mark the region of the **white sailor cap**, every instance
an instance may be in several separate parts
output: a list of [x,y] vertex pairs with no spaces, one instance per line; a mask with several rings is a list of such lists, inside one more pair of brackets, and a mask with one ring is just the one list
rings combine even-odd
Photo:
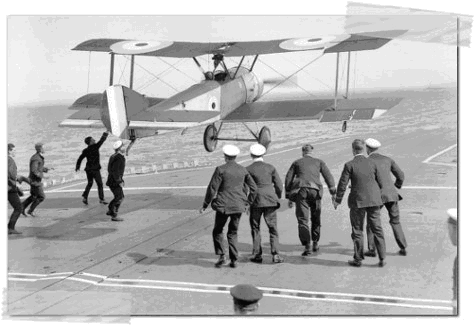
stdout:
[[224,154],[232,157],[237,156],[240,152],[239,148],[237,146],[230,144],[226,144],[228,145],[224,145],[222,149]]
[[447,213],[449,217],[449,223],[457,224],[457,208],[452,208],[447,210]]
[[266,153],[266,149],[263,145],[256,143],[258,144],[253,144],[250,148],[250,153],[255,156],[261,156],[265,154]]
[[365,142],[366,146],[367,146],[371,148],[376,149],[380,147],[381,145],[381,144],[378,140],[371,138],[367,138]]
[[116,150],[120,148],[122,145],[123,147],[123,142],[121,140],[117,140],[119,141],[114,142],[113,147],[114,150]]

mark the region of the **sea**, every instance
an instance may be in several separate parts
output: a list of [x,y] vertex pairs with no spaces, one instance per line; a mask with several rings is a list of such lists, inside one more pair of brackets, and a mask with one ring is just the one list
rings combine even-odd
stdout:
[[[317,146],[319,141],[352,136],[356,138],[366,138],[382,130],[391,130],[392,136],[416,129],[428,129],[441,128],[446,130],[447,137],[457,140],[457,124],[456,87],[442,87],[441,88],[405,89],[382,91],[375,95],[370,93],[358,94],[362,97],[380,96],[385,97],[397,96],[405,98],[402,102],[377,119],[369,121],[353,121],[349,123],[346,133],[342,133],[341,122],[329,123],[320,123],[316,120],[275,122],[253,122],[246,125],[257,133],[264,124],[271,129],[272,141],[269,151],[310,143]],[[77,175],[86,178],[83,170],[86,163],[84,159],[79,173],[75,172],[76,161],[85,146],[84,137],[91,136],[98,140],[104,130],[99,129],[59,127],[59,123],[77,111],[68,109],[68,105],[49,105],[40,106],[17,106],[8,108],[7,121],[7,141],[16,145],[16,161],[19,174],[28,175],[30,157],[35,153],[34,144],[42,141],[45,149],[45,166],[55,169],[46,174],[45,181],[53,179],[70,179]],[[220,164],[224,161],[220,149],[225,142],[220,142],[217,149],[212,153],[206,152],[203,145],[203,133],[206,126],[198,126],[184,131],[176,131],[137,140],[126,158],[127,167],[138,167],[194,161],[198,165]],[[250,133],[243,124],[237,123],[224,124],[221,137],[250,138]],[[106,175],[108,159],[113,152],[112,145],[118,138],[110,134],[100,151],[104,179]],[[249,142],[234,142],[241,150],[241,156],[249,158]],[[297,157],[289,157],[289,167],[292,162]],[[343,158],[342,162],[352,157],[349,149],[348,158]]]

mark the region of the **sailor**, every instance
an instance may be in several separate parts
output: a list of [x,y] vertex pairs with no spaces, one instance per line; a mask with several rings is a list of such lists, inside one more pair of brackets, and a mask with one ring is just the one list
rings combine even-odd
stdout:
[[263,296],[262,291],[252,285],[244,284],[240,284],[233,287],[230,291],[231,296],[233,297],[234,309],[235,314],[242,315],[252,314],[257,312],[259,304],[259,300],[261,300]]
[[262,263],[262,253],[260,227],[261,216],[263,216],[269,230],[271,252],[273,259],[273,263],[279,263],[283,262],[283,258],[279,256],[278,246],[277,214],[276,212],[280,205],[279,199],[281,198],[283,190],[283,184],[276,169],[273,165],[264,162],[263,157],[266,152],[266,148],[260,144],[253,144],[250,148],[250,152],[253,163],[247,167],[247,169],[258,187],[256,198],[250,208],[250,219],[251,233],[253,241],[253,256],[250,260],[256,263]]
[[118,210],[124,198],[123,188],[124,184],[123,175],[124,173],[126,160],[123,154],[125,151],[122,140],[118,140],[113,144],[113,148],[115,151],[115,153],[111,155],[108,165],[108,178],[106,184],[110,189],[114,196],[113,200],[108,205],[109,210],[106,214],[110,216],[112,221],[123,221],[122,218],[117,217]]
[[[293,162],[286,175],[285,182],[286,198],[289,199],[288,206],[292,209],[294,201],[296,205],[295,213],[298,221],[298,231],[300,242],[306,248],[301,256],[308,256],[315,252],[319,251],[318,243],[320,239],[321,217],[321,200],[323,196],[323,186],[319,176],[322,174],[333,200],[336,190],[334,180],[332,175],[326,164],[323,160],[313,157],[313,145],[307,144],[302,147],[302,158]],[[309,216],[311,223],[311,227],[309,230]],[[311,242],[313,240],[313,248]]]
[[87,159],[85,170],[87,178],[87,184],[85,189],[82,195],[84,204],[88,206],[88,197],[89,193],[95,179],[97,187],[99,199],[100,203],[106,205],[107,203],[104,199],[103,185],[101,173],[100,156],[99,150],[102,145],[107,138],[109,133],[105,131],[99,141],[96,143],[95,139],[90,136],[86,137],[84,141],[86,143],[87,147],[83,150],[76,163],[76,172],[79,171],[82,160],[85,158]]
[[348,264],[355,267],[360,267],[364,258],[364,232],[363,228],[366,214],[367,222],[370,226],[375,239],[375,244],[380,260],[378,266],[383,268],[386,264],[385,260],[386,252],[384,233],[380,219],[380,207],[382,206],[381,191],[381,174],[374,163],[364,156],[365,142],[360,139],[356,139],[352,143],[353,160],[346,162],[342,171],[337,188],[336,198],[332,201],[335,209],[341,204],[345,192],[350,181],[351,183],[351,189],[348,199],[348,205],[350,209],[350,221],[352,229],[351,237],[354,245],[354,251],[353,260],[348,261]]
[[[366,147],[366,151],[368,155],[368,159],[375,163],[381,175],[381,195],[383,203],[388,212],[389,218],[389,222],[393,231],[394,237],[400,249],[399,254],[403,256],[407,255],[406,249],[407,245],[406,239],[400,223],[398,201],[402,199],[397,190],[401,188],[404,181],[404,174],[394,160],[389,157],[380,154],[376,152],[382,144],[377,139],[370,138],[365,141]],[[376,257],[376,253],[375,249],[374,236],[368,222],[366,228],[367,233],[368,249],[364,256]],[[391,173],[396,178],[394,183],[391,177]]]
[[45,172],[46,173],[50,170],[55,170],[52,168],[48,168],[44,166],[44,157],[42,154],[46,153],[45,152],[43,143],[36,143],[35,146],[36,153],[31,157],[30,162],[30,171],[28,179],[30,180],[30,195],[22,204],[23,208],[21,213],[26,217],[25,211],[27,207],[31,204],[28,214],[33,217],[37,217],[34,213],[35,208],[42,202],[45,200],[45,196],[43,188],[43,184],[42,180]]
[[[225,164],[217,167],[209,183],[203,204],[199,212],[203,213],[209,205],[216,211],[214,227],[212,233],[215,252],[220,257],[214,266],[218,268],[227,263],[224,248],[223,229],[228,219],[230,219],[227,235],[231,262],[229,266],[233,268],[237,267],[238,254],[237,243],[237,235],[240,218],[243,212],[247,210],[250,203],[254,201],[256,195],[257,187],[249,172],[235,160],[240,151],[235,145],[224,145],[223,149]],[[246,195],[246,189],[250,192]]]
[[[453,245],[457,246],[458,241],[457,240],[457,208],[452,208],[447,211],[448,217],[448,227],[449,237]],[[458,310],[457,298],[458,296],[458,256],[454,257],[453,272],[453,298],[452,302],[453,306],[453,314],[457,316]]]
[[24,181],[29,183],[29,179],[23,176],[17,174],[17,166],[14,159],[16,150],[14,144],[10,143],[8,145],[8,200],[11,205],[13,209],[8,225],[8,234],[22,234],[14,228],[21,213],[22,209],[22,204],[20,198],[23,194],[22,190],[17,186],[17,182],[21,183]]

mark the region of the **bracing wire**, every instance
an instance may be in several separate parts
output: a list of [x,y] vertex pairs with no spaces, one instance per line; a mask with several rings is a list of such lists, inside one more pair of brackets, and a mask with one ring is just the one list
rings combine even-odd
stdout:
[[[319,59],[323,56],[323,52],[321,55],[312,60],[308,63],[290,75],[286,77],[275,69],[261,60],[259,58],[259,61],[272,70],[277,73],[284,77],[285,77],[285,79],[278,83],[273,87],[264,93],[262,95],[257,101],[261,100],[264,96],[277,87],[288,80],[293,76],[307,67],[314,62]],[[316,96],[299,85],[295,83],[294,83],[297,87],[301,89],[311,96]]]
[[[136,89],[141,90],[142,90],[149,87],[153,84],[158,81],[162,81],[161,78],[168,74],[172,69],[172,67],[168,67],[168,68],[158,74],[157,76],[153,75],[152,74],[153,78],[148,81],[138,88]],[[184,60],[184,58],[181,58],[176,64],[182,63],[180,62]]]
[[169,66],[174,69],[178,71],[183,74],[194,82],[197,83],[198,81],[187,74],[174,66],[177,65],[177,63],[174,64],[176,65],[173,65],[167,62],[161,58],[159,57],[156,58],[160,60],[161,60],[161,61]]
[[127,65],[127,61],[130,60],[125,56],[121,56],[126,59],[126,61],[122,69],[122,72],[119,78],[119,79],[118,83],[120,84],[125,71],[125,69]]
[[[317,81],[328,88],[333,91],[334,89],[334,88],[323,82],[308,72],[304,70],[303,72],[309,76],[313,79]],[[283,59],[290,63],[294,65],[294,66],[299,68],[299,66],[292,61],[287,58],[284,57],[286,56],[282,56]]]
[[168,83],[159,78],[157,78],[159,77],[147,69],[145,68],[141,65],[137,63],[134,64],[141,68],[146,72],[153,76],[159,80],[163,83],[170,87],[171,88],[175,91],[178,92],[178,90],[174,87]]

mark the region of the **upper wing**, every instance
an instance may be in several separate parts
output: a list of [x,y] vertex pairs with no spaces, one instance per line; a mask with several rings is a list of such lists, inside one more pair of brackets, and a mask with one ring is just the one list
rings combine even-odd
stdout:
[[326,36],[317,36],[312,38],[292,39],[282,39],[276,40],[243,42],[239,41],[233,42],[212,42],[208,43],[194,42],[152,41],[141,41],[122,39],[94,39],[86,41],[76,46],[73,50],[84,51],[92,51],[114,53],[119,54],[167,57],[188,58],[195,57],[207,54],[215,54],[219,53],[229,56],[241,56],[315,50],[322,50],[326,53],[372,50],[381,47],[390,41],[394,37],[404,34],[406,30],[394,30],[390,31],[383,31],[373,33],[379,36],[373,36],[372,33],[358,34],[346,34]]
[[334,100],[330,99],[306,100],[275,101],[269,102],[257,102],[245,104],[233,111],[221,120],[226,121],[234,122],[257,121],[280,121],[310,119],[318,119],[322,122],[330,122],[360,119],[372,119],[382,114],[399,103],[403,98],[362,98],[354,99],[338,100],[337,106],[337,110],[333,110]]

